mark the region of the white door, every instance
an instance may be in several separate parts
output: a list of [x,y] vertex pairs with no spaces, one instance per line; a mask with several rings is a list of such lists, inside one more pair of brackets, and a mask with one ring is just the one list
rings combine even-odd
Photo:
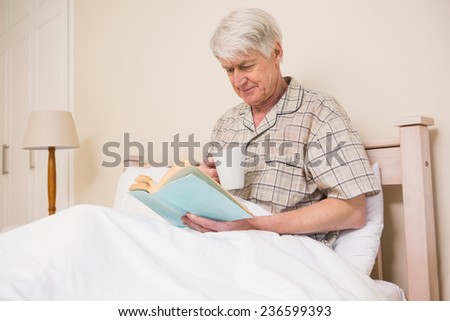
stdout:
[[[26,125],[29,113],[34,110],[69,110],[68,86],[69,82],[68,44],[69,38],[68,0],[0,0],[1,15],[0,52],[0,85],[2,121],[2,147],[5,151],[6,173],[2,175],[2,202],[0,224],[4,226],[23,224],[47,215],[47,165],[48,153],[44,151],[28,151],[22,149]],[[56,155],[57,171],[57,206],[58,210],[68,207],[69,195],[69,157],[67,151],[58,151]]]
[[1,147],[0,154],[1,169],[0,176],[0,228],[6,225],[5,221],[6,219],[5,215],[7,203],[5,201],[7,197],[8,188],[7,187],[8,181],[7,177],[9,168],[8,159],[8,155],[9,149],[6,126],[7,112],[6,96],[7,74],[7,59],[5,35],[6,25],[6,14],[5,1],[0,1],[0,143]]

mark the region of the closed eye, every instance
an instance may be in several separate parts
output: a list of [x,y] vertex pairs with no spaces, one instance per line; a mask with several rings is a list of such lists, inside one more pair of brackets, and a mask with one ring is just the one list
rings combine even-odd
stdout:
[[251,65],[247,65],[239,66],[239,68],[243,71],[248,71],[253,69],[253,67],[257,64],[249,64]]

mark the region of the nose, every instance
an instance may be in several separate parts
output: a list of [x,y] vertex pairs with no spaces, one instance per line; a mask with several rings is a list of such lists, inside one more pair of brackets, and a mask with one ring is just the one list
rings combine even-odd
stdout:
[[239,71],[240,70],[235,70],[234,73],[233,77],[234,77],[233,81],[235,86],[237,87],[241,87],[246,83],[247,79],[243,72]]

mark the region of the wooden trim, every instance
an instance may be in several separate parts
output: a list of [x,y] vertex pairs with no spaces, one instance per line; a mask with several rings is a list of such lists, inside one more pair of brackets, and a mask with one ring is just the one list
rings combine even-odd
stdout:
[[430,126],[434,125],[434,119],[429,117],[418,115],[414,115],[416,116],[401,117],[394,121],[394,126],[401,127],[408,126],[421,125],[426,126]]
[[383,268],[382,257],[382,250],[381,243],[380,245],[373,269],[370,276],[371,276],[371,278],[378,280],[383,280],[384,278]]
[[400,147],[387,147],[389,148],[372,149],[366,150],[368,156],[371,163],[378,163],[380,168],[382,185],[398,185],[402,183],[401,151]]
[[399,147],[400,145],[400,139],[398,138],[391,138],[393,139],[373,140],[368,140],[363,143],[366,150],[379,149],[394,147]]
[[[439,300],[439,291],[435,227],[430,152],[428,127],[421,124],[415,125],[406,124],[400,127],[400,137],[402,156],[402,170],[404,174],[402,180],[403,198],[408,276],[408,299],[413,300]],[[428,119],[424,122],[422,118],[422,123],[433,124],[432,120]]]
[[126,169],[128,167],[143,167],[145,166],[143,157],[138,155],[130,155],[128,159],[124,160],[124,169]]
[[[399,119],[394,124],[400,128],[400,139],[366,142],[365,146],[369,158],[372,163],[378,162],[381,169],[382,185],[402,185],[406,247],[408,288],[407,295],[409,300],[439,300],[438,264],[437,257],[431,168],[431,158],[428,127],[434,124],[434,120],[428,117],[420,116],[412,116]],[[380,250],[372,276],[382,277],[381,254]]]

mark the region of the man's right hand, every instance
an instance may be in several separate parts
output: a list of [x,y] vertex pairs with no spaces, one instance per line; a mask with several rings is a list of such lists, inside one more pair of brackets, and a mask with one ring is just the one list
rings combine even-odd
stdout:
[[220,182],[217,170],[215,166],[214,160],[213,157],[208,157],[207,161],[201,164],[199,168],[205,173],[209,176],[214,180],[220,184]]

